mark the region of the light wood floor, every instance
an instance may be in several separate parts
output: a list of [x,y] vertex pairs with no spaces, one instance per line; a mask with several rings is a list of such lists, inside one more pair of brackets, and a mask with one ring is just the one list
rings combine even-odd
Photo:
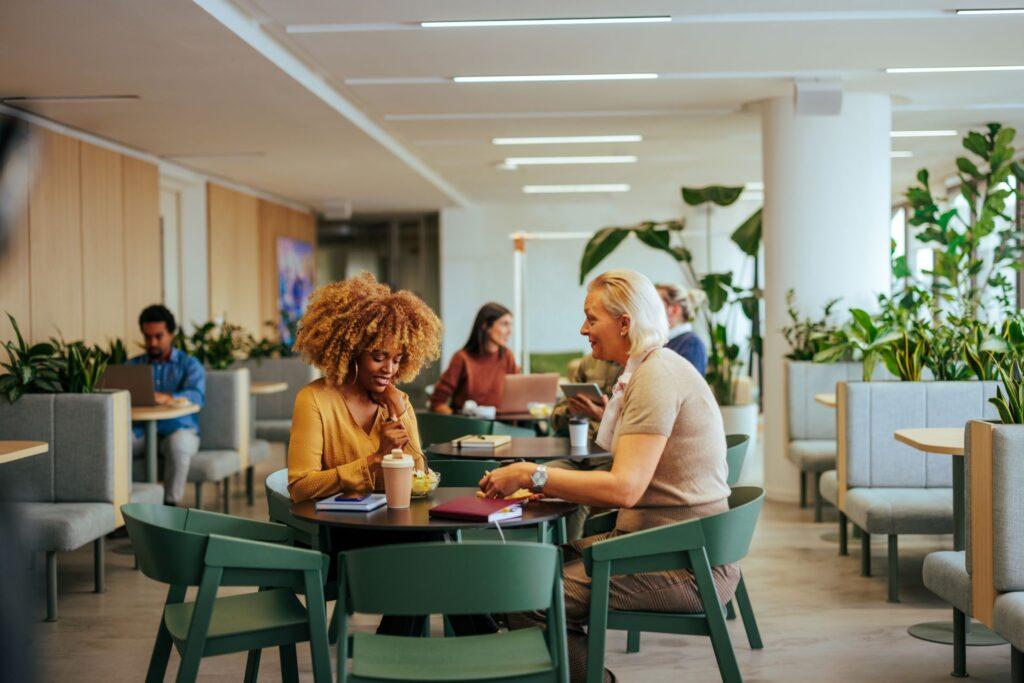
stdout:
[[[859,541],[851,543],[851,556],[838,558],[835,545],[819,538],[835,524],[815,525],[810,512],[791,505],[767,503],[750,556],[742,565],[765,643],[764,651],[750,651],[740,621],[729,623],[742,674],[748,682],[787,681],[847,681],[870,682],[948,681],[952,663],[951,648],[916,640],[905,632],[912,623],[950,618],[952,611],[923,587],[920,578],[921,564],[926,553],[951,546],[951,538],[901,537],[903,604],[886,604],[884,538],[874,545],[873,554],[877,576],[868,579],[859,577]],[[131,557],[110,552],[127,541],[108,540],[106,594],[93,594],[91,546],[60,557],[60,622],[34,624],[36,653],[45,681],[116,683],[143,680],[167,588],[133,571]],[[623,682],[719,681],[711,646],[705,638],[644,635],[641,653],[627,656],[623,632],[609,635],[607,664]],[[1009,646],[968,649],[968,669],[976,683],[1009,680]],[[205,659],[200,670],[201,681],[240,681],[244,670],[244,654]],[[247,508],[237,485],[232,513],[265,520],[266,507],[259,484],[256,506]],[[276,650],[266,652],[262,660],[261,681],[280,681]],[[257,482],[283,464],[283,449],[279,448],[257,473]],[[312,681],[307,648],[300,648],[299,661],[304,681]],[[369,631],[376,625],[373,618],[359,617],[356,623]],[[179,658],[173,654],[167,680],[173,680]],[[43,618],[42,595],[36,601],[35,618]],[[41,592],[44,578],[40,571],[32,581]],[[213,505],[212,488],[205,497]]]

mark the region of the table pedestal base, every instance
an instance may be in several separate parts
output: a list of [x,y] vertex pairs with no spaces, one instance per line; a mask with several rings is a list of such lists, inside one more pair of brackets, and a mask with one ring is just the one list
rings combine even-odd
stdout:
[[[926,622],[913,625],[908,628],[908,633],[913,637],[930,642],[953,645],[953,621],[942,621]],[[990,646],[1007,644],[1005,640],[982,624],[972,621],[966,634],[966,645],[971,646]]]

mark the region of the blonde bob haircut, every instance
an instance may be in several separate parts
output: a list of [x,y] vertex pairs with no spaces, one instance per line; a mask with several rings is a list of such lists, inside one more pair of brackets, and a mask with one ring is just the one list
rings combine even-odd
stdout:
[[620,269],[605,272],[593,279],[588,286],[588,293],[600,289],[602,305],[616,318],[628,314],[630,322],[628,334],[631,355],[643,351],[664,346],[668,340],[668,323],[664,305],[654,285],[646,276],[633,270]]

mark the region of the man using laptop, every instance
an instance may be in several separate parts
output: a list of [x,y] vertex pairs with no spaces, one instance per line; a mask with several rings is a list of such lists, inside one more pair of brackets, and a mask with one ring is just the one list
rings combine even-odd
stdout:
[[[143,310],[139,318],[139,324],[144,338],[146,353],[130,359],[129,364],[147,364],[152,367],[156,404],[165,405],[182,398],[201,407],[204,401],[205,389],[205,371],[201,363],[181,350],[172,346],[176,324],[173,314],[164,306],[155,303]],[[197,414],[157,421],[158,447],[165,463],[164,477],[165,503],[175,505],[183,498],[191,459],[198,452],[200,440]],[[144,455],[144,437],[142,428],[137,426],[133,429],[133,453],[136,458]]]

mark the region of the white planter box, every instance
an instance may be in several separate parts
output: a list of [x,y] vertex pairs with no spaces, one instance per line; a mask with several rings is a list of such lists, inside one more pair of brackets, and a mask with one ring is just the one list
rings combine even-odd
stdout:
[[722,417],[725,434],[746,434],[749,438],[746,457],[739,481],[744,482],[749,481],[748,474],[757,466],[752,464],[756,456],[756,445],[759,413],[757,403],[748,403],[743,405],[719,406]]

